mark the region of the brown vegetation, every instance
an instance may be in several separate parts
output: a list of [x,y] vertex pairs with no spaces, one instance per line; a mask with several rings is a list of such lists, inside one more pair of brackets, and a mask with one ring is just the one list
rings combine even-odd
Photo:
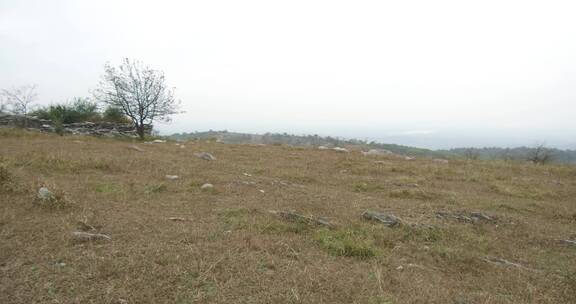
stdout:
[[[101,138],[49,135],[0,128],[0,303],[576,303],[576,246],[567,241],[576,239],[576,167],[495,161],[451,161],[447,164],[421,159],[409,161],[388,156],[368,157],[354,151],[349,153],[285,146],[228,145],[215,142],[188,142],[184,148],[172,142],[149,144]],[[67,202],[63,208],[49,208],[37,202],[37,191],[42,184]],[[402,218],[402,224],[390,227],[361,215],[367,210]],[[205,162],[193,153],[210,152],[217,160]],[[331,227],[315,223],[315,219],[338,224]],[[200,190],[205,183],[213,184],[213,191]],[[178,179],[168,180],[166,175],[177,175]]]

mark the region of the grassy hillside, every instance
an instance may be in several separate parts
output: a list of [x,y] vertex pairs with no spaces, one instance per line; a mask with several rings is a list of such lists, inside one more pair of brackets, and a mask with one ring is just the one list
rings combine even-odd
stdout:
[[[464,161],[436,162],[429,159],[406,160],[390,156],[368,157],[361,154],[274,145],[239,145],[202,141],[177,145],[172,142],[151,144],[84,137],[64,137],[0,129],[0,303],[576,303],[576,246],[558,240],[576,240],[576,167],[493,161]],[[397,216],[402,222],[392,227],[361,217],[366,210]],[[107,234],[112,240],[82,242],[73,239],[72,231]],[[47,203],[35,197],[42,184],[55,194]],[[211,152],[217,159],[209,162],[194,156],[196,152]],[[293,210],[303,218],[269,212]],[[214,190],[200,190],[204,183],[214,184]],[[179,179],[169,180],[165,175],[177,175]]]

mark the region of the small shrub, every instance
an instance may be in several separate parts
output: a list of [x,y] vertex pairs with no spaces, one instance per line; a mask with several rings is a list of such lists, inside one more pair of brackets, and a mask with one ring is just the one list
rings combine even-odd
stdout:
[[166,185],[161,183],[162,184],[147,185],[145,189],[145,193],[149,194],[154,193],[158,193],[167,191],[167,187]]
[[124,114],[121,109],[116,107],[110,106],[108,106],[104,111],[102,114],[102,120],[104,121],[122,123],[131,123],[130,119],[126,116]]

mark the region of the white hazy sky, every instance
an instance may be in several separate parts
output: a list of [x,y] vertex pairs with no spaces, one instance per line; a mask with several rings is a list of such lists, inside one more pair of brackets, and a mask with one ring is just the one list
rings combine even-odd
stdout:
[[539,142],[565,148],[576,148],[576,1],[485,0],[481,1],[298,1],[142,1],[0,0],[0,87],[37,83],[41,103],[60,102],[75,96],[87,96],[97,84],[105,62],[118,63],[124,57],[138,59],[165,72],[170,86],[175,87],[187,113],[176,116],[171,124],[158,126],[163,133],[213,129],[253,132],[313,133],[378,140],[433,148],[472,145],[529,145]]

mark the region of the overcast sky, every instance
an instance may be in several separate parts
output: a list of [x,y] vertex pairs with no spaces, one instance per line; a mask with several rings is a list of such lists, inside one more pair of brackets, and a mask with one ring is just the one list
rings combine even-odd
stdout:
[[165,72],[169,86],[173,86],[187,113],[176,116],[171,124],[158,126],[163,133],[213,129],[262,133],[267,131],[345,136],[435,148],[456,146],[529,145],[541,142],[564,148],[576,148],[576,1],[509,1],[334,1],[297,0],[285,1],[142,1],[0,0],[0,88],[37,83],[41,103],[62,102],[74,96],[88,96],[97,84],[105,62],[118,64],[123,57],[138,59]]

